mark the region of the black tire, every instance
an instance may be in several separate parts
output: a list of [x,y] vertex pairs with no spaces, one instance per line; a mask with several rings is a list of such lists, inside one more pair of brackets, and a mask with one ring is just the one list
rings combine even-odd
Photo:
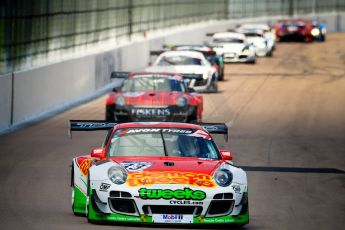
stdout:
[[266,55],[266,57],[272,57],[273,55],[273,49],[271,49]]
[[327,41],[326,40],[326,36],[325,35],[321,35],[320,41],[323,42]]
[[223,81],[224,79],[224,68],[223,66],[219,72],[218,79],[218,81]]
[[105,118],[107,121],[111,121],[111,122],[115,121],[114,113],[115,109],[115,105],[106,105]]
[[255,64],[256,63],[256,59],[253,60],[246,63],[250,64]]
[[190,123],[197,122],[197,107],[195,107],[193,113],[189,116],[187,118],[187,123]]
[[211,83],[207,90],[207,91],[211,93],[215,93],[218,92],[218,78],[214,77],[216,76],[214,75],[211,80]]

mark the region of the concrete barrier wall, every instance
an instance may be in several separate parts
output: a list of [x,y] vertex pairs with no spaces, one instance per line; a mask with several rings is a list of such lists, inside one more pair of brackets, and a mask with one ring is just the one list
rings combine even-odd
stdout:
[[[238,24],[249,22],[263,22],[272,23],[282,17],[272,17],[270,18],[263,18],[221,21],[179,28],[172,31],[167,30],[156,34],[148,34],[146,38],[128,45],[103,53],[88,56],[30,70],[14,73],[13,100],[13,113],[11,112],[12,84],[11,75],[0,76],[0,132],[10,128],[38,118],[52,112],[61,110],[70,106],[87,98],[91,98],[103,91],[110,89],[109,85],[110,81],[109,77],[111,72],[116,70],[121,71],[132,71],[144,69],[151,60],[148,51],[153,50],[161,49],[163,44],[199,44],[207,40],[206,33],[213,32],[225,31],[230,28],[234,28]],[[321,15],[309,15],[309,17],[317,19],[326,23],[328,32],[345,31],[345,13],[333,13]]]

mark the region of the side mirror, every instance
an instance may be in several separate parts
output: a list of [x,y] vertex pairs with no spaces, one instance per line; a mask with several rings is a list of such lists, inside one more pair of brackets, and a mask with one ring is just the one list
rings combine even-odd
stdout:
[[221,155],[222,159],[223,160],[227,160],[231,161],[233,158],[230,151],[228,150],[220,150]]
[[92,149],[91,153],[91,157],[102,159],[105,158],[105,152],[106,154],[105,148],[95,148],[93,149]]
[[121,84],[116,86],[111,90],[116,93],[121,92],[121,90],[124,84],[124,82],[121,82]]

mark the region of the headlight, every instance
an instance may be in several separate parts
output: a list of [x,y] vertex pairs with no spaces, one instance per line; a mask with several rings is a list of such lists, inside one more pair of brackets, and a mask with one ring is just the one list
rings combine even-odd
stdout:
[[185,97],[181,97],[177,99],[176,104],[176,105],[180,107],[184,107],[187,103],[187,99]]
[[203,79],[207,79],[209,75],[208,73],[204,73],[203,75]]
[[122,167],[118,165],[119,166],[113,166],[108,169],[108,176],[111,181],[115,184],[119,184],[118,185],[125,183],[126,179],[127,179],[128,175],[127,171]]
[[116,105],[123,106],[126,104],[125,99],[124,97],[120,96],[116,98]]
[[242,54],[245,55],[249,55],[249,50],[250,49],[246,48],[244,50],[243,48]]
[[315,37],[319,36],[320,34],[320,30],[318,28],[314,28],[311,30],[311,34]]
[[233,177],[232,173],[229,170],[225,169],[221,169],[217,170],[214,176],[214,179],[219,186],[225,187],[230,185],[232,181]]

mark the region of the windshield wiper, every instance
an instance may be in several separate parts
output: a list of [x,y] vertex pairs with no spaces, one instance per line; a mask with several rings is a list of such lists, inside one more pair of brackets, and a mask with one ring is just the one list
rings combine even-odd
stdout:
[[168,156],[166,146],[165,140],[162,132],[162,128],[160,131],[160,132],[163,144],[164,151],[164,155],[167,156]]

